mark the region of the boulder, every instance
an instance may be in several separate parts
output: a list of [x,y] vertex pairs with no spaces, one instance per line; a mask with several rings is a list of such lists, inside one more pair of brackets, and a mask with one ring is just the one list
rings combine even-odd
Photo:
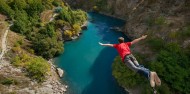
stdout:
[[82,25],[84,26],[81,26],[82,31],[83,30],[87,30],[87,26],[86,25]]
[[57,68],[57,72],[59,76],[59,77],[63,77],[64,72],[61,68]]

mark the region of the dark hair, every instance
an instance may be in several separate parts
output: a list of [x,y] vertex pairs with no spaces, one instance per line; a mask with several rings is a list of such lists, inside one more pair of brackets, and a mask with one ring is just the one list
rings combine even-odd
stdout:
[[119,43],[123,43],[124,42],[124,38],[123,37],[119,37],[118,39]]

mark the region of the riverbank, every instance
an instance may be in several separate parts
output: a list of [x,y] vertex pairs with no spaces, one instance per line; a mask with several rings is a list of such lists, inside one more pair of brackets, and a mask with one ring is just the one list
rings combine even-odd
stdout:
[[[82,36],[82,31],[85,30],[89,29],[87,28],[88,22],[89,21],[85,21],[80,27],[81,29],[79,33],[75,35],[70,38],[63,40],[63,42],[66,42],[75,40],[79,38],[80,36],[81,34]],[[63,31],[62,30],[62,32],[63,32]]]

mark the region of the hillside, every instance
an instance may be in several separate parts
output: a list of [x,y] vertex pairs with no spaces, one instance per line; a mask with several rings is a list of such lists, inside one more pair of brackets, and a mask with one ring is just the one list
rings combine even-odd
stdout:
[[[56,67],[53,65],[53,61],[50,60],[58,55],[63,53],[63,45],[64,41],[72,39],[73,36],[78,36],[81,30],[81,25],[85,22],[87,17],[85,12],[81,10],[74,10],[70,8],[71,7],[61,0],[4,0],[0,0],[0,32],[1,36],[0,43],[0,48],[2,56],[0,60],[0,94],[48,94],[64,94],[66,90],[67,86],[61,83],[57,73]],[[6,48],[4,52],[4,48]]]

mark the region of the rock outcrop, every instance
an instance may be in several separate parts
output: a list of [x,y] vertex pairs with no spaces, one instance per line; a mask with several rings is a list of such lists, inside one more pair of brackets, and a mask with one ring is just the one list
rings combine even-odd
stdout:
[[59,77],[63,77],[64,71],[60,68],[56,68],[57,72],[59,76]]

